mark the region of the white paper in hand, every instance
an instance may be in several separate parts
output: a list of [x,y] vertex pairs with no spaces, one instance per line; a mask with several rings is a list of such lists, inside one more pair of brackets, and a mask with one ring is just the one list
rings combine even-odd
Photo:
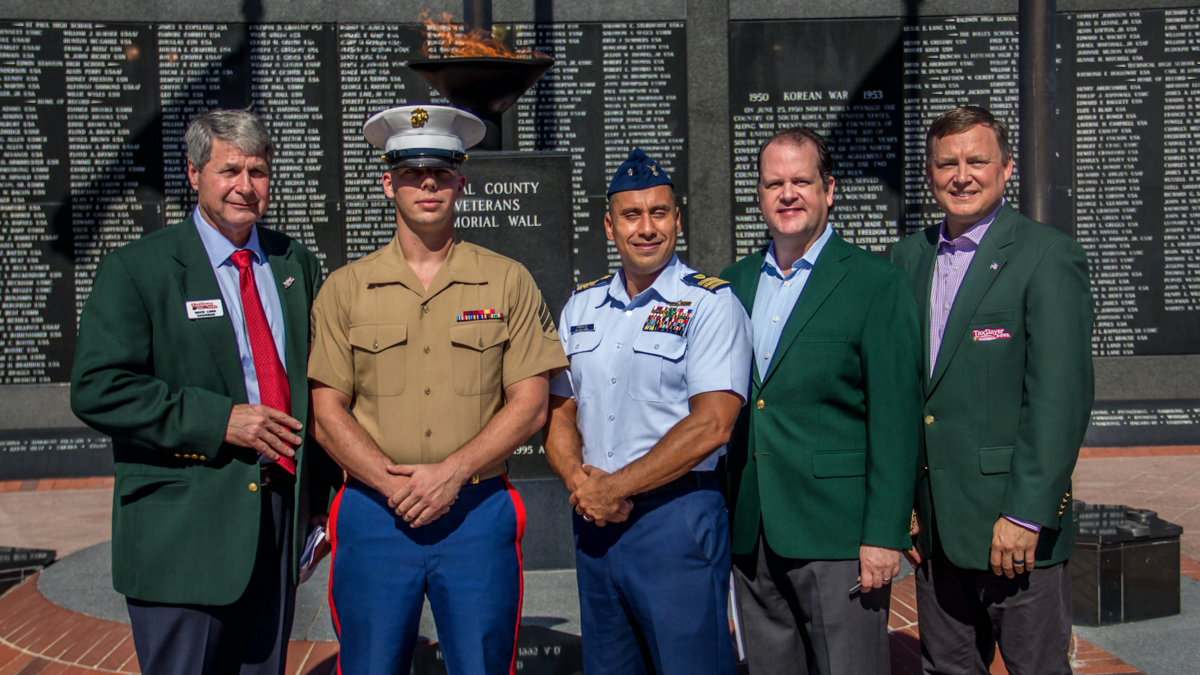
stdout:
[[[300,571],[299,582],[303,583],[311,578],[317,565],[330,547],[326,542],[325,527],[317,525],[313,528],[308,537],[300,562]],[[322,548],[322,543],[324,550],[318,555],[318,548]]]

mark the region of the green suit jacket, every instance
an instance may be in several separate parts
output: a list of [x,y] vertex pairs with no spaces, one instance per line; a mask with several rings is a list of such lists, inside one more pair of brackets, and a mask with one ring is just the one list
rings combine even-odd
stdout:
[[[744,408],[729,445],[728,474],[734,554],[752,552],[760,529],[771,548],[784,557],[806,559],[858,559],[860,544],[909,548],[909,527],[917,460],[920,394],[917,311],[910,285],[901,270],[883,259],[845,242],[834,232],[817,259],[808,280],[785,325],[768,372],[753,371],[749,405]],[[752,312],[766,249],[740,260],[722,273],[748,311]]]
[[1035,562],[1042,567],[1068,559],[1074,544],[1070,498],[1070,479],[1090,417],[1094,391],[1091,339],[1093,308],[1086,255],[1078,243],[1062,233],[1024,217],[1005,204],[982,239],[954,301],[931,377],[929,363],[930,297],[940,226],[931,227],[894,245],[891,259],[910,274],[921,311],[924,396],[920,471],[917,489],[917,510],[922,527],[915,544],[923,556],[931,555],[934,529],[949,560],[961,569],[988,569],[993,527],[1002,514],[1042,525]]
[[[113,438],[116,473],[113,506],[112,576],[115,589],[128,597],[161,603],[223,605],[236,601],[248,585],[257,552],[261,502],[266,492],[257,489],[261,474],[256,451],[222,442],[232,406],[248,400],[230,316],[188,320],[184,301],[222,298],[218,283],[191,217],[109,253],[102,261],[81,316],[71,390],[72,411],[85,423]],[[309,312],[320,283],[319,263],[310,251],[282,234],[259,227],[258,238],[275,277],[285,324],[285,352],[294,417],[306,425],[309,399],[306,371],[309,336]],[[329,489],[316,490],[312,475],[331,476],[324,454],[308,440],[297,451],[293,562],[302,553],[312,502],[320,509]]]

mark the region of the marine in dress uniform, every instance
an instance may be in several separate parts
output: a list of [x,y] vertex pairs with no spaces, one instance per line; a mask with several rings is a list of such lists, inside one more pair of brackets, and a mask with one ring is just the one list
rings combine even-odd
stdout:
[[920,463],[917,491],[916,581],[924,672],[942,675],[984,675],[998,645],[1009,673],[1068,675],[1072,611],[1069,561],[1074,545],[1070,479],[1090,419],[1094,390],[1091,337],[1094,314],[1086,255],[1078,241],[1021,215],[1003,200],[1013,163],[1005,126],[982,107],[963,107],[945,113],[932,124],[927,135],[926,177],[936,202],[946,215],[944,221],[894,245],[891,258],[910,275],[920,307],[923,364]]
[[505,458],[544,424],[549,377],[567,365],[550,313],[529,272],[517,262],[454,238],[454,204],[466,184],[458,170],[469,147],[484,137],[483,123],[469,113],[449,107],[426,105],[390,109],[372,117],[363,128],[368,141],[385,151],[384,191],[397,207],[397,235],[387,246],[330,274],[312,312],[314,342],[308,372],[313,386],[315,433],[351,477],[335,501],[328,526],[333,547],[329,602],[341,644],[340,673],[394,673],[409,671],[424,598],[429,597],[448,671],[453,675],[509,672],[513,667],[522,592],[521,550],[525,510],[505,475]]
[[545,435],[548,460],[572,493],[585,672],[591,675],[656,672],[663,675],[735,672],[727,610],[730,557],[728,517],[714,470],[746,395],[750,377],[751,329],[748,316],[725,282],[692,270],[673,254],[680,223],[671,182],[665,171],[638,149],[619,168],[610,188],[606,229],[622,258],[621,271],[580,287],[563,309],[558,333],[571,361],[570,370],[552,381],[551,419]]

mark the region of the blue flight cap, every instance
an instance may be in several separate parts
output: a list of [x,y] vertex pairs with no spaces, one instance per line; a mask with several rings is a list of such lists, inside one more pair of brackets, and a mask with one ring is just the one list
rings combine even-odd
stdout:
[[675,186],[665,171],[655,161],[651,159],[639,148],[635,148],[617,170],[607,191],[607,198],[618,192],[641,190],[647,189],[661,185]]

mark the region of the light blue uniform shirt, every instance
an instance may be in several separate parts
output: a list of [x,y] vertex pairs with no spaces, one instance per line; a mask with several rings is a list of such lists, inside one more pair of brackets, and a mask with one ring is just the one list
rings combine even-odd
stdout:
[[832,233],[832,226],[827,224],[824,231],[805,254],[792,267],[791,271],[785,277],[776,259],[774,242],[768,248],[760,275],[751,316],[753,325],[755,362],[760,377],[764,377],[767,373],[784,327],[807,282],[814,264]]
[[[248,337],[242,307],[240,285],[240,272],[230,259],[231,255],[239,249],[208,223],[197,208],[193,212],[193,218],[221,291],[226,313],[233,326],[249,404],[257,404],[261,402],[251,346]],[[257,227],[253,227],[245,249],[251,252],[251,268],[257,289],[275,344],[277,353],[286,372],[287,365],[284,344],[284,327],[281,303],[273,273],[258,240]]]
[[[723,282],[713,290],[694,284],[707,278],[682,263],[676,255],[649,288],[630,300],[622,272],[574,294],[564,308],[558,328],[571,367],[551,382],[551,394],[574,398],[578,405],[577,423],[582,438],[584,462],[612,473],[645,455],[661,438],[690,412],[689,397],[709,391],[732,391],[745,402],[748,396],[752,350],[750,320],[738,299]],[[725,450],[724,445],[693,469],[697,471],[712,470]]]

